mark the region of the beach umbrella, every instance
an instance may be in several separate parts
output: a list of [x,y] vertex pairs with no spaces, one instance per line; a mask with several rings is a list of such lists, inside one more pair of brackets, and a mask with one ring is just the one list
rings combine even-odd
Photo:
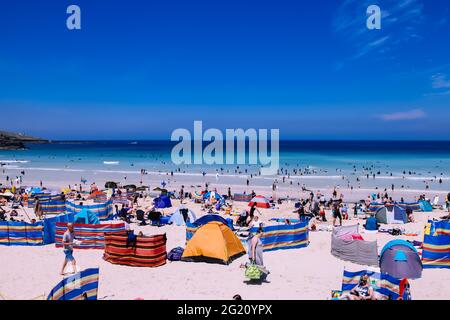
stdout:
[[261,208],[270,208],[270,204],[268,199],[263,196],[259,195],[258,195],[251,199],[251,200],[248,205],[248,206],[252,207],[250,206],[256,205],[256,207]]
[[118,187],[117,183],[112,181],[109,181],[105,183],[105,188],[113,189],[117,189]]

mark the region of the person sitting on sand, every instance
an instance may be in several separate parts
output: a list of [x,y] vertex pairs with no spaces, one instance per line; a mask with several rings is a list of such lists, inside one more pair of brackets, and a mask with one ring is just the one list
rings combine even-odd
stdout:
[[348,212],[348,208],[346,204],[345,204],[341,207],[341,211],[343,220],[348,220],[349,218]]
[[326,216],[326,212],[324,207],[325,206],[321,205],[319,211],[319,216],[322,221],[323,222],[327,222]]
[[0,221],[6,221],[6,211],[2,208],[0,206]]
[[252,220],[248,223],[248,228],[250,229],[254,227],[257,227],[259,224],[259,218],[258,216],[254,216]]
[[409,207],[406,208],[406,213],[408,218],[408,222],[410,222],[414,223],[415,221],[415,220],[412,209]]
[[68,262],[71,262],[73,267],[73,273],[76,272],[76,261],[73,256],[73,246],[75,238],[74,235],[74,231],[73,224],[68,222],[67,226],[67,230],[64,234],[63,237],[63,243],[65,258],[60,274],[63,275],[65,274],[64,271]]
[[450,192],[449,192],[446,197],[446,202],[445,200],[446,206],[450,217]]
[[351,290],[349,294],[344,295],[339,299],[344,300],[376,300],[375,298],[374,291],[373,287],[369,284],[369,277],[366,273],[360,277],[360,280],[357,286],[356,286]]
[[311,219],[311,221],[309,225],[309,230],[312,231],[317,231],[318,227],[317,228],[317,224],[315,220],[316,219]]
[[379,229],[380,225],[377,221],[377,220],[372,214],[366,221],[366,222],[363,226],[366,230],[371,231],[375,231]]
[[34,212],[36,216],[37,216],[39,220],[42,220],[42,215],[43,215],[41,207],[41,204],[39,198],[35,197],[34,199],[35,201]]
[[148,212],[148,219],[151,220],[152,224],[156,224],[158,227],[161,226],[161,219],[163,216],[163,214],[162,213],[155,210],[155,208],[152,208],[150,212]]
[[246,223],[248,216],[249,215],[247,210],[243,210],[240,214],[236,221],[236,225],[240,226],[241,227],[246,226]]

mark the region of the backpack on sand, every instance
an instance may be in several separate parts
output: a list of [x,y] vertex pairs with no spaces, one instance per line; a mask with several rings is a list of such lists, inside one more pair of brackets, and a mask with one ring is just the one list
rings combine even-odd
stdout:
[[180,261],[184,251],[185,250],[181,247],[177,247],[175,248],[174,248],[168,253],[167,258],[170,261]]

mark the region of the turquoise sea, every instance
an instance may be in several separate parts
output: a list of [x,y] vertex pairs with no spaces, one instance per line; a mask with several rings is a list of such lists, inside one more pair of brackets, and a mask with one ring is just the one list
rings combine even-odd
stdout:
[[[390,180],[402,178],[412,182],[434,181],[433,190],[448,190],[450,181],[450,141],[280,141],[279,177],[267,177],[268,181],[288,175],[293,179],[305,180],[324,179],[339,179],[345,175],[353,185],[358,177],[375,174],[378,182],[383,178],[388,185]],[[171,172],[202,176],[203,174],[214,175],[218,172],[222,175],[246,177],[259,171],[259,165],[189,165],[175,166],[171,160],[171,149],[177,143],[168,141],[59,141],[49,144],[29,144],[27,150],[9,151],[0,151],[0,164],[4,175],[9,173],[13,175],[24,171],[29,175],[39,172],[40,177],[48,174],[69,173],[83,177],[92,174],[120,174],[124,175],[137,174],[143,169],[150,173]]]

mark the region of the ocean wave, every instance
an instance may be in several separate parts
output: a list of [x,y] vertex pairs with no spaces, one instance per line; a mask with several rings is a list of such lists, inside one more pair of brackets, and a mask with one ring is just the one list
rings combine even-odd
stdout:
[[108,165],[117,165],[121,162],[117,161],[103,161],[103,164]]
[[[437,176],[376,176],[375,180],[376,179],[396,180],[407,180],[420,181],[429,180],[427,181],[433,180],[437,180],[442,179],[443,181],[446,180],[450,180],[450,177],[444,177],[436,175]],[[372,179],[372,176],[369,176],[369,179]]]
[[29,161],[27,160],[0,160],[0,163],[4,164],[15,163],[29,163]]
[[17,165],[6,165],[1,167],[4,169],[14,169],[21,168]]
[[86,172],[86,170],[80,169],[59,168],[52,168],[34,167],[18,167],[16,168],[12,168],[15,169],[25,170],[36,171],[54,171],[71,172]]
[[91,170],[95,173],[112,173],[129,174],[140,174],[140,171],[135,171],[117,170]]

